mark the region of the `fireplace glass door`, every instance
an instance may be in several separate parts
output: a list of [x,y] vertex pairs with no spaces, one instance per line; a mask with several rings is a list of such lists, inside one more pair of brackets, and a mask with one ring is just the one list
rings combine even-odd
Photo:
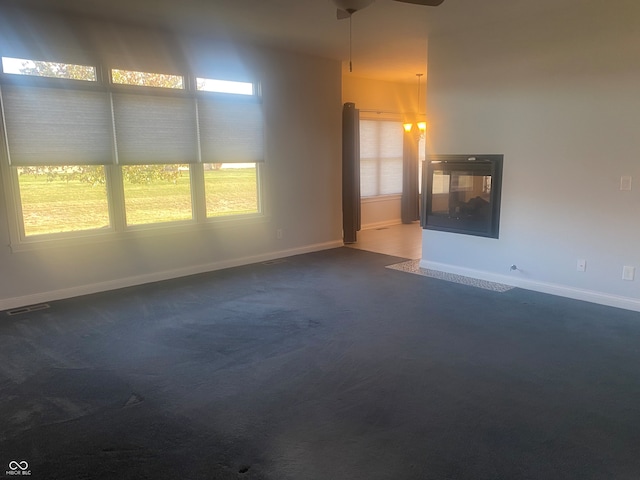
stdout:
[[423,227],[429,229],[497,238],[499,229],[499,216],[502,156],[494,155],[444,155],[431,157],[423,171],[426,175],[426,190],[423,220]]

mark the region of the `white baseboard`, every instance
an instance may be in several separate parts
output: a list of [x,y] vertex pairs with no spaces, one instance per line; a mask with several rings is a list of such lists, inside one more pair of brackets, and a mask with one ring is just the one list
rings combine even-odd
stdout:
[[614,307],[640,312],[640,300],[635,298],[625,297],[615,295],[596,291],[576,288],[558,284],[542,282],[484,271],[466,268],[448,264],[428,261],[423,259],[419,264],[421,268],[429,269],[508,285],[525,289],[589,302]]
[[231,259],[202,265],[198,265],[123,278],[51,291],[31,294],[14,298],[0,299],[0,311],[68,298],[149,283],[175,278],[261,262],[307,253],[341,247],[344,245],[342,240],[315,244],[302,247]]

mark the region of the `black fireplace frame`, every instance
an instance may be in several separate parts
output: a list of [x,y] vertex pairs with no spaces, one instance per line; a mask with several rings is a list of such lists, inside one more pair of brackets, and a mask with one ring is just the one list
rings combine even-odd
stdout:
[[[421,225],[424,229],[471,235],[499,239],[500,209],[502,184],[503,154],[449,154],[447,155],[430,155],[423,163]],[[489,214],[487,220],[480,222],[475,217],[470,222],[470,217],[458,214],[452,214],[450,210],[448,215],[436,214],[432,211],[433,197],[433,175],[435,171],[469,172],[483,176],[491,175],[491,184],[488,203]]]

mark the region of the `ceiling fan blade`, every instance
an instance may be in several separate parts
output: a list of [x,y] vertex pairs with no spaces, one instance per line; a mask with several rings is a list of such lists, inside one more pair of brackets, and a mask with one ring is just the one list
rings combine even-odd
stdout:
[[420,5],[425,6],[437,6],[443,3],[444,0],[393,0],[395,1],[403,3],[407,3]]

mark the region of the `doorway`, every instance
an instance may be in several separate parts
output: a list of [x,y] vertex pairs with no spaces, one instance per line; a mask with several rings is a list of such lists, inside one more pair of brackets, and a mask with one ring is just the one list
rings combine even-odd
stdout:
[[347,247],[415,260],[422,258],[422,229],[419,222],[414,222],[409,224],[398,224],[387,226],[362,230],[358,232],[358,239],[357,243],[348,244]]

